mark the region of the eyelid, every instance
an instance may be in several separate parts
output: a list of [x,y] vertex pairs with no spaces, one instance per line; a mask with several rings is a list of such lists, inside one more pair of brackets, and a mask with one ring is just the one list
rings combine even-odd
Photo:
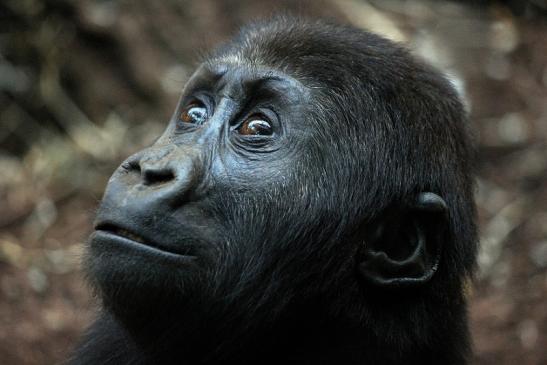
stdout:
[[214,105],[213,98],[203,92],[197,92],[189,93],[188,96],[183,99],[184,100],[182,104],[181,110],[185,109],[192,105],[193,103],[197,102],[205,107],[207,111],[208,116],[211,116],[214,109]]
[[265,106],[258,106],[251,109],[247,112],[243,113],[243,117],[236,119],[233,125],[233,129],[235,130],[241,127],[242,124],[255,116],[259,115],[263,115],[265,120],[271,124],[274,130],[278,128],[280,124],[280,120],[278,114],[271,107]]
[[277,113],[273,108],[268,106],[263,106],[265,107],[259,107],[255,109],[258,110],[259,113],[265,115],[269,120],[273,122],[277,122],[279,121],[279,117]]

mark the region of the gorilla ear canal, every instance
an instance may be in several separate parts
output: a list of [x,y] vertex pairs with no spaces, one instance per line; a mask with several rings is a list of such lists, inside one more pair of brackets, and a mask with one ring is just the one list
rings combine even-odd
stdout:
[[429,281],[437,270],[441,257],[443,234],[447,224],[447,217],[448,209],[444,200],[439,196],[430,192],[422,192],[416,197],[415,201],[407,206],[394,218],[388,218],[376,223],[374,230],[367,235],[364,249],[358,263],[358,270],[360,275],[365,281],[381,287],[408,287],[419,286]]

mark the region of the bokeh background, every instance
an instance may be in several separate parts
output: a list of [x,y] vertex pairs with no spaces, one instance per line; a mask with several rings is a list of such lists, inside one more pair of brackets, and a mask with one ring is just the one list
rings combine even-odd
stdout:
[[367,28],[407,45],[414,53],[447,72],[466,100],[478,149],[478,180],[476,195],[479,208],[481,235],[480,269],[471,292],[470,316],[476,354],[474,364],[547,364],[547,2],[542,0],[490,1],[366,1],[362,0],[284,1],[231,0],[227,1],[1,0],[0,5],[0,364],[56,364],[65,359],[85,326],[92,320],[96,304],[85,285],[79,262],[95,210],[110,172],[128,155],[153,141],[161,132],[176,103],[180,90],[203,51],[228,38],[242,23],[280,11],[333,18]]

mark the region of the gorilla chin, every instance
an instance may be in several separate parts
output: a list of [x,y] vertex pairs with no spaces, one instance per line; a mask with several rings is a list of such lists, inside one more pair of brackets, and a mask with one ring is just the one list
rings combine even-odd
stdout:
[[[85,262],[87,275],[107,306],[116,313],[122,313],[126,316],[130,313],[140,316],[145,313],[148,317],[152,314],[151,310],[157,310],[157,304],[182,302],[189,294],[193,282],[204,276],[205,268],[210,264],[213,249],[205,250],[201,245],[189,244],[196,241],[185,239],[188,244],[179,244],[175,247],[171,244],[163,244],[158,235],[152,240],[133,231],[115,224],[110,220],[98,221],[95,230],[90,237]],[[167,302],[159,298],[169,298]]]
[[[91,282],[100,294],[104,301],[110,303],[108,307],[117,308],[116,313],[145,303],[150,304],[150,296],[156,297],[176,294],[180,296],[187,291],[185,287],[192,276],[196,276],[200,270],[197,257],[192,255],[184,255],[163,250],[144,241],[138,241],[123,232],[113,233],[109,231],[98,230],[90,236],[89,248],[86,259],[86,270]],[[176,289],[171,291],[165,282],[171,282]]]

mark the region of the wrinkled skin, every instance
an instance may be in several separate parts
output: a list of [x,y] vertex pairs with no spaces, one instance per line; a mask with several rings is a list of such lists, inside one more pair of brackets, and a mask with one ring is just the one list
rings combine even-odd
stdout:
[[245,28],[240,35],[211,55],[193,74],[163,135],[153,145],[125,160],[109,181],[88,246],[86,270],[103,303],[102,311],[71,363],[164,364],[225,363],[298,364],[408,364],[421,363],[464,364],[469,354],[463,283],[474,267],[476,237],[470,171],[470,149],[462,106],[451,86],[436,72],[412,59],[405,51],[379,37],[352,28],[288,18],[279,18]]

